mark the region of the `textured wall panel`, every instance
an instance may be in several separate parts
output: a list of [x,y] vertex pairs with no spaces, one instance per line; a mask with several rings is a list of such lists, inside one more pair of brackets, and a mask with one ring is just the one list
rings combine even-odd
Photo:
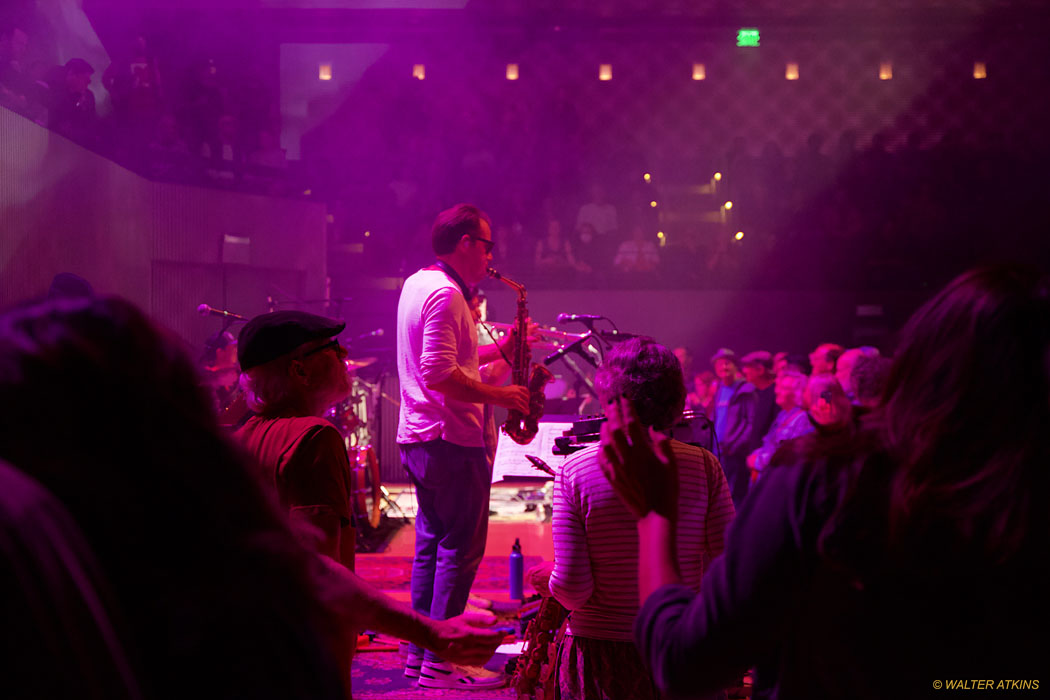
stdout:
[[[120,294],[148,310],[155,318],[195,344],[215,329],[194,321],[196,305],[203,302],[219,307],[228,302],[251,315],[266,310],[266,294],[302,299],[323,298],[326,289],[325,205],[302,200],[272,198],[187,186],[153,183],[7,110],[0,108],[0,279],[0,307],[45,292],[54,274],[65,270],[86,277],[99,292]],[[220,265],[224,234],[248,237],[247,265]]]

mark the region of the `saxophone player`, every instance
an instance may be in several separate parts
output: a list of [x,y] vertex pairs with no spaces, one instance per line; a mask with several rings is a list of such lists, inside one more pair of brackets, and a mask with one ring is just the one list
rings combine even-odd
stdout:
[[[432,246],[437,261],[407,278],[401,293],[397,313],[397,354],[401,401],[397,440],[403,464],[417,492],[416,539],[411,585],[412,608],[434,619],[447,619],[463,612],[486,542],[492,468],[486,456],[483,428],[483,403],[528,413],[530,396],[526,386],[496,386],[482,381],[482,365],[501,360],[513,341],[509,335],[501,345],[487,346],[479,357],[478,335],[470,307],[471,289],[486,277],[493,247],[491,219],[477,207],[463,203],[439,213],[432,228]],[[410,645],[405,674],[427,688],[486,689],[503,684],[503,676],[483,676],[457,668],[431,652]]]

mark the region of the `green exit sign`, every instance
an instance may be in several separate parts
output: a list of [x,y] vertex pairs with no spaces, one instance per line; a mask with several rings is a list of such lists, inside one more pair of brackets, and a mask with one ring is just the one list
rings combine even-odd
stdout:
[[760,34],[758,28],[742,28],[738,30],[737,37],[737,47],[758,47],[760,44]]

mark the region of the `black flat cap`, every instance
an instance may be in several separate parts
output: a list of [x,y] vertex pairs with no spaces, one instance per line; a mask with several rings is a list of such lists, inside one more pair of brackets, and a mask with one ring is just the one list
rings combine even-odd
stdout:
[[346,323],[300,311],[290,310],[270,313],[254,317],[240,331],[238,341],[238,361],[242,371],[261,365],[291,352],[300,346],[311,341],[333,337],[344,330]]

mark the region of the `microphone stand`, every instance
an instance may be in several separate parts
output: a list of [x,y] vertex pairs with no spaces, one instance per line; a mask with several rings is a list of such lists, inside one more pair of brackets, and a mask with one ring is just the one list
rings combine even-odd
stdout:
[[587,341],[597,337],[592,330],[573,342],[557,350],[544,358],[543,364],[547,366],[564,357],[570,352],[576,352],[586,359],[593,367],[597,368],[597,365],[592,358],[582,352],[582,346]]

